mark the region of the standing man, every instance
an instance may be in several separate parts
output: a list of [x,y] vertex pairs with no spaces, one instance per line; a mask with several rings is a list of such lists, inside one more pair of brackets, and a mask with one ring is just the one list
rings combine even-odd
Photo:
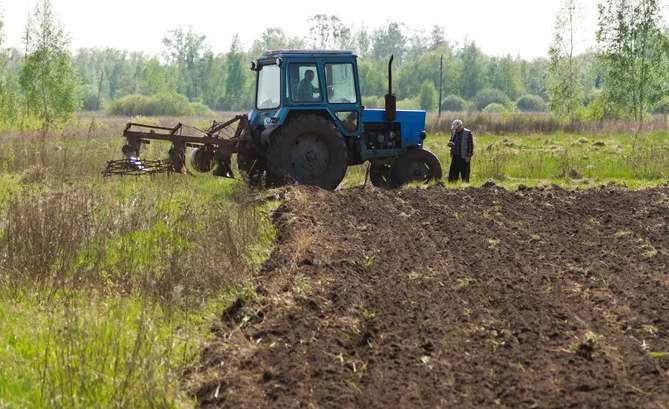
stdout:
[[451,157],[452,159],[450,168],[448,182],[456,182],[460,176],[464,182],[469,183],[471,158],[474,153],[474,142],[472,132],[468,129],[463,127],[462,121],[456,119],[452,124],[451,129],[453,133],[448,143],[451,148]]

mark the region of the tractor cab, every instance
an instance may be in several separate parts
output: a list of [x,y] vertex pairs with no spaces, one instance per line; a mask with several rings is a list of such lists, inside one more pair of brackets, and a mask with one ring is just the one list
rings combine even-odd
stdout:
[[[336,50],[282,50],[265,52],[256,62],[251,62],[251,69],[257,72],[255,109],[249,115],[251,126],[261,132],[270,127],[275,129],[294,116],[314,113],[332,118],[342,134],[350,136],[361,133],[361,124],[362,108],[357,66],[357,56],[352,51]],[[269,135],[262,140],[267,144]]]

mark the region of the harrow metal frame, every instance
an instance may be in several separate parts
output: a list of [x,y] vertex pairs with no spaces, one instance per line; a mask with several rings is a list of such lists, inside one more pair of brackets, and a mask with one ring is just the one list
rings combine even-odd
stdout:
[[[247,115],[243,114],[224,122],[214,122],[211,127],[206,130],[202,130],[180,123],[172,128],[131,122],[127,123],[123,132],[126,142],[122,149],[124,159],[108,161],[107,166],[103,173],[105,177],[113,175],[149,175],[159,173],[190,173],[185,166],[186,148],[204,148],[205,160],[213,161],[215,159],[225,172],[219,173],[223,176],[233,177],[229,164],[231,155],[243,149],[245,144],[251,141],[252,134]],[[150,144],[152,140],[173,142],[168,154],[168,158],[156,160],[141,160],[140,155],[141,145]],[[198,136],[182,133],[187,128],[197,130],[203,134]],[[234,123],[238,123],[235,129]]]

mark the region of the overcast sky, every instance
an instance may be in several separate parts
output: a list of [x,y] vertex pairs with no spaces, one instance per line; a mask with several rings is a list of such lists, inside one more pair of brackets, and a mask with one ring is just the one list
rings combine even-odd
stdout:
[[[374,29],[390,20],[404,23],[411,29],[429,31],[434,24],[442,24],[445,28],[447,38],[452,41],[473,40],[487,53],[493,55],[519,55],[526,60],[545,55],[551,40],[556,13],[560,6],[561,0],[482,0],[450,1],[414,0],[396,3],[405,5],[399,9],[390,5],[390,1],[341,0],[321,2],[262,0],[248,1],[170,0],[51,0],[59,19],[71,37],[71,48],[90,47],[106,47],[157,54],[163,50],[161,39],[169,30],[180,26],[187,30],[191,25],[196,33],[206,35],[209,44],[215,53],[228,51],[233,34],[239,34],[245,49],[268,27],[280,27],[290,36],[307,36],[309,29],[308,18],[316,14],[336,15],[349,26],[365,25]],[[0,6],[4,11],[5,30],[5,45],[21,48],[21,37],[29,14],[34,8],[37,0],[0,0]],[[580,0],[584,43],[581,48],[594,45],[598,0]]]

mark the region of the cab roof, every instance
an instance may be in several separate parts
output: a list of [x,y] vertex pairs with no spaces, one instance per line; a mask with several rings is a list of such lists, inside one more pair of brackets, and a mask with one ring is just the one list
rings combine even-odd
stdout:
[[330,56],[345,57],[356,57],[357,55],[351,50],[317,50],[295,49],[284,49],[278,50],[266,51],[258,60],[270,59],[287,56],[294,57],[304,57],[308,58],[313,57],[326,57]]

